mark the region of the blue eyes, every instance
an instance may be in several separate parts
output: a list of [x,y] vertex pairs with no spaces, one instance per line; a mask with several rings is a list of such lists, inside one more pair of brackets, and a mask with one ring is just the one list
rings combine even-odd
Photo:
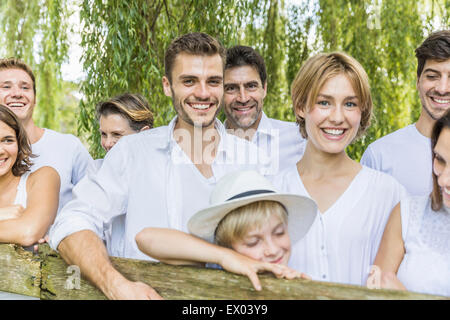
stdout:
[[[346,107],[353,108],[353,107],[357,107],[357,104],[353,102],[347,102],[343,105]],[[331,104],[327,101],[320,101],[316,103],[319,105],[324,106],[330,106]]]

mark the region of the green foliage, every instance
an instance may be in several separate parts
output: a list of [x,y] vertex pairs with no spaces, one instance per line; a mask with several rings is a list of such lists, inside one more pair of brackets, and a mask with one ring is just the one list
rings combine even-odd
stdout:
[[[155,126],[166,125],[175,114],[170,99],[163,94],[161,79],[164,73],[164,53],[171,40],[185,33],[196,31],[205,32],[217,38],[227,47],[239,44],[254,46],[265,58],[268,74],[268,93],[263,105],[268,116],[291,121],[295,120],[290,97],[290,85],[303,62],[312,55],[324,51],[345,51],[360,61],[368,73],[373,95],[375,120],[365,136],[347,149],[352,158],[359,160],[368,143],[418,119],[421,108],[415,87],[416,62],[413,51],[431,31],[449,27],[450,0],[406,0],[402,1],[384,0],[327,0],[305,1],[275,0],[73,0],[0,0],[0,32],[0,52],[6,56],[20,56],[34,68],[38,78],[38,117],[40,125],[75,132],[73,112],[77,113],[77,134],[87,138],[94,158],[103,156],[94,108],[98,102],[126,91],[142,93],[149,101],[155,113]],[[79,85],[82,97],[76,110],[77,100],[73,94],[76,85],[61,82],[61,64],[67,59],[68,45],[67,37],[69,10],[73,4],[79,5],[81,30],[82,64],[86,76]]]
[[0,4],[0,18],[2,22],[0,29],[2,35],[1,42],[4,50],[3,54],[7,57],[15,56],[22,59],[32,67],[36,78],[37,100],[37,106],[34,117],[39,126],[60,130],[58,121],[60,117],[58,106],[63,103],[59,95],[62,90],[61,65],[66,59],[68,50],[67,29],[67,18],[69,14],[66,8],[68,0],[3,0]]

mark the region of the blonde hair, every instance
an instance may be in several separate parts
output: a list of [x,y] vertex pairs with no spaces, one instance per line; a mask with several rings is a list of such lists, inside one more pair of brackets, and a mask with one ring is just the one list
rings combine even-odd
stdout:
[[215,241],[218,245],[231,248],[231,244],[244,238],[250,230],[260,229],[274,213],[284,224],[287,224],[288,219],[286,210],[281,203],[274,201],[265,201],[257,201],[235,209],[229,212],[219,223],[215,232]]
[[338,75],[343,74],[347,76],[355,91],[360,102],[361,117],[360,126],[357,133],[356,138],[360,137],[370,125],[370,121],[372,116],[372,108],[373,106],[368,77],[364,69],[359,62],[347,54],[340,52],[326,53],[318,54],[308,59],[300,69],[293,82],[291,88],[291,94],[293,105],[293,109],[296,116],[296,120],[300,128],[300,132],[304,138],[308,138],[305,126],[305,119],[299,116],[297,111],[301,110],[305,112],[309,111],[326,81]]

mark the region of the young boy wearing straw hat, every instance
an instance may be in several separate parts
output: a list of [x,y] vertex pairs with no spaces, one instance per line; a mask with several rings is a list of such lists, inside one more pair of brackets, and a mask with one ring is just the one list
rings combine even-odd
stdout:
[[257,291],[261,289],[257,275],[258,271],[272,271],[277,277],[289,279],[310,277],[287,267],[291,252],[291,246],[301,239],[308,231],[316,216],[317,207],[313,200],[302,196],[278,193],[268,180],[255,171],[237,171],[224,176],[217,184],[211,195],[210,206],[196,213],[188,222],[188,228],[192,235],[171,229],[147,228],[137,234],[136,241],[140,250],[151,257],[170,264],[188,264],[209,263],[218,264],[228,271],[248,276]]

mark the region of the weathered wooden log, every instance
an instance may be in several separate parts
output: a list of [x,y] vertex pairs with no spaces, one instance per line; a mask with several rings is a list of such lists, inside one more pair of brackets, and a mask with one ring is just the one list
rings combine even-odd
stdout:
[[[145,282],[154,288],[164,299],[185,299],[244,300],[275,299],[279,300],[296,299],[356,299],[360,300],[371,299],[447,299],[443,297],[392,290],[370,290],[363,287],[305,280],[291,280],[277,279],[269,274],[259,275],[264,290],[259,292],[254,290],[250,282],[246,277],[229,273],[222,270],[209,269],[187,266],[172,266],[160,263],[111,257],[113,263],[117,270],[130,280]],[[104,295],[88,281],[78,276],[77,269],[67,265],[56,252],[52,250],[46,245],[41,245],[38,259],[30,253],[12,245],[0,245],[0,290],[30,295],[38,296],[42,299],[87,299],[91,300],[106,299]],[[11,278],[14,273],[20,274],[15,281]],[[3,270],[11,267],[10,271]],[[21,287],[30,288],[28,291]],[[8,265],[3,261],[9,261]],[[31,285],[30,279],[34,280]]]
[[9,244],[2,244],[0,247],[0,291],[4,291],[19,294],[36,297],[40,297],[40,293],[41,273],[40,268],[41,262],[39,256],[33,256],[33,253],[26,251],[20,246]]

